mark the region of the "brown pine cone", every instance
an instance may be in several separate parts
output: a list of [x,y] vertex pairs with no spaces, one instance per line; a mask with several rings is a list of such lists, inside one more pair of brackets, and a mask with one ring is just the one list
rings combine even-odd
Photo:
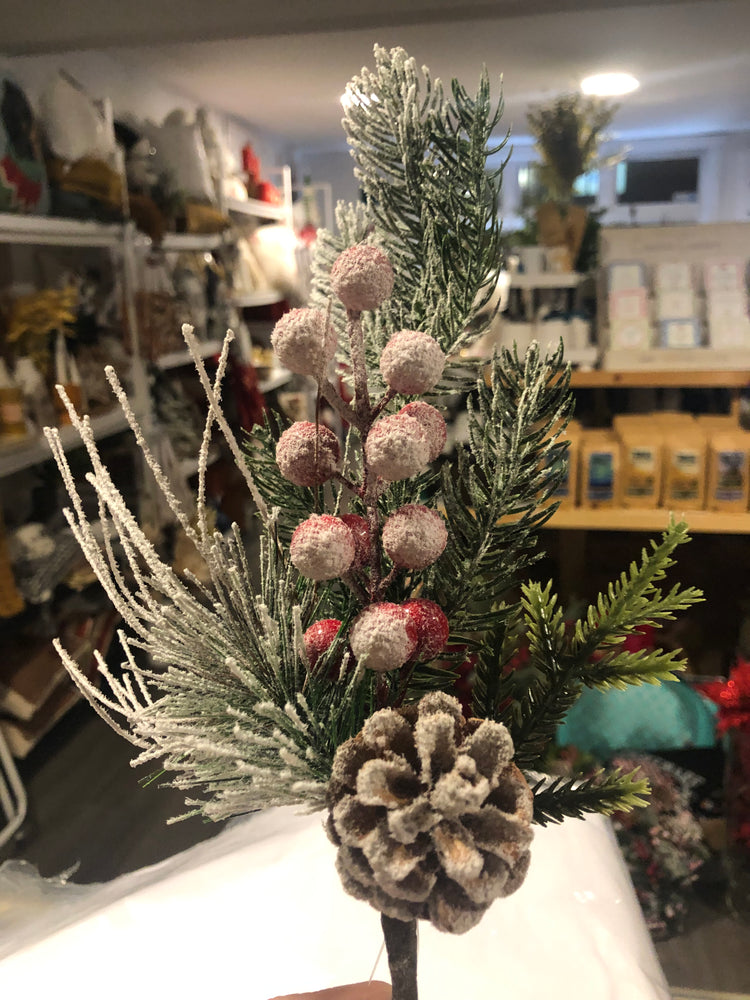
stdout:
[[425,695],[416,706],[378,711],[366,723],[359,734],[338,747],[327,792],[329,813],[325,829],[338,848],[337,869],[346,891],[389,916],[399,920],[428,919],[440,930],[460,934],[476,925],[494,899],[512,894],[522,883],[529,867],[533,794],[513,760],[513,744],[505,725],[464,717],[457,699],[441,692]]

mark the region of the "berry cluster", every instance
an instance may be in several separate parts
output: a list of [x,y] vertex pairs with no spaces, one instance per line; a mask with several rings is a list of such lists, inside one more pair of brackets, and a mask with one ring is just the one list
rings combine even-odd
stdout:
[[[389,483],[408,479],[424,470],[443,451],[447,429],[439,410],[420,399],[411,402],[387,416],[384,411],[395,395],[418,395],[432,390],[441,377],[446,358],[436,340],[424,332],[402,329],[390,338],[381,355],[380,371],[389,390],[375,406],[370,403],[361,318],[362,311],[378,309],[391,294],[395,275],[387,256],[374,245],[356,245],[343,252],[334,263],[330,277],[332,290],[345,307],[355,394],[352,405],[343,400],[325,372],[336,351],[336,338],[323,310],[295,308],[276,323],[271,342],[282,364],[294,372],[314,377],[322,395],[358,431],[363,444],[363,475],[361,484],[348,483],[341,472],[339,440],[329,428],[303,420],[284,431],[277,444],[276,459],[282,475],[296,485],[314,487],[338,477],[357,495],[367,514],[312,515],[294,529],[289,558],[301,574],[317,582],[341,578],[359,596],[364,606],[351,625],[346,639],[356,661],[377,672],[393,671],[415,661],[434,659],[446,644],[450,625],[438,604],[420,597],[398,605],[383,599],[396,572],[425,569],[440,557],[447,543],[447,528],[440,514],[420,504],[405,504],[381,522],[377,499]],[[305,655],[312,671],[341,630],[339,619],[321,619],[309,627],[304,636]],[[392,570],[382,577],[382,554],[392,562]]]

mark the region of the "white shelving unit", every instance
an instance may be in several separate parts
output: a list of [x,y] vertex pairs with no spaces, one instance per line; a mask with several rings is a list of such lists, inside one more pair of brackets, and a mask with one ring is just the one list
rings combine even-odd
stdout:
[[259,291],[238,296],[231,298],[231,304],[238,308],[244,308],[262,306],[275,304],[283,300],[284,296],[277,290],[272,289],[265,291]]
[[[22,440],[17,443],[0,445],[0,479],[53,458],[46,438],[39,437],[31,440]],[[127,420],[119,407],[90,421],[95,438],[99,440],[113,435],[127,428]],[[81,439],[73,426],[65,426],[59,429],[61,442],[64,450],[68,451],[81,445]]]
[[46,245],[80,247],[99,247],[117,249],[123,245],[125,228],[123,224],[106,224],[68,219],[0,213],[0,242],[8,244],[25,245]]
[[266,378],[258,382],[258,387],[262,393],[269,393],[279,388],[289,382],[292,377],[292,373],[285,369],[281,369],[273,372]]
[[[180,471],[184,478],[188,479],[198,473],[199,464],[197,456],[195,458],[185,459],[179,463]],[[212,465],[221,457],[221,450],[217,447],[210,447],[207,458],[207,465]]]
[[[157,359],[156,363],[157,367],[163,371],[181,367],[192,364],[192,356],[187,349],[182,351],[172,352]],[[221,352],[223,344],[220,340],[207,341],[200,345],[199,353],[202,358],[210,357]]]
[[231,215],[269,220],[286,221],[289,210],[286,205],[274,205],[254,199],[241,200],[228,198],[225,202],[225,210]]
[[[223,234],[219,233],[210,234],[176,233],[167,233],[159,246],[165,252],[209,252],[220,247],[224,239]],[[149,240],[149,246],[153,245]]]

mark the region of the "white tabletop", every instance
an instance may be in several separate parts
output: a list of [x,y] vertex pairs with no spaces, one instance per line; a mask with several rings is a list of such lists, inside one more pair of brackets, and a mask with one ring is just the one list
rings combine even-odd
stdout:
[[[3,887],[0,881],[0,996],[56,997],[144,1000],[225,996],[254,1000],[368,980],[382,942],[378,912],[344,894],[334,867],[335,851],[322,830],[321,815],[300,816],[290,809],[275,809],[233,823],[218,836],[160,864],[95,887],[59,891],[52,907],[38,910],[24,927],[2,920]],[[669,993],[609,823],[598,816],[536,831],[529,876],[517,894],[494,903],[479,926],[461,937],[444,934],[421,922],[419,965],[420,1000],[669,1000]],[[386,959],[381,956],[375,978],[388,980]]]

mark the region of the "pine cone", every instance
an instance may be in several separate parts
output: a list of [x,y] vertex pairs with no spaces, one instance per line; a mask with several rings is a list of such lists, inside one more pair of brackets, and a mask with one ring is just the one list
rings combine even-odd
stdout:
[[507,729],[502,724],[476,719],[464,720],[458,700],[444,693],[430,693],[415,706],[377,711],[366,723],[359,734],[338,747],[327,792],[329,813],[325,829],[338,848],[337,869],[346,891],[389,916],[401,920],[428,919],[441,931],[461,934],[477,924],[494,899],[512,894],[522,883],[529,866],[533,796],[520,770],[512,763],[513,745]]

